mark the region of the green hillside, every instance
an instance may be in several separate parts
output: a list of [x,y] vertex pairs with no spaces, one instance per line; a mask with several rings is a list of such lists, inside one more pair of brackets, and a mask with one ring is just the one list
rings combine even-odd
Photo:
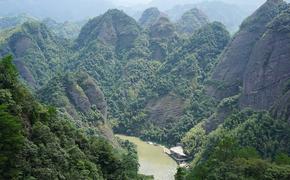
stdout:
[[188,158],[188,168],[179,168],[176,176],[176,180],[194,179],[290,179],[290,152],[290,71],[290,35],[290,5],[282,0],[268,0],[249,17],[245,19],[237,33],[231,37],[225,26],[219,22],[209,22],[207,15],[198,9],[193,9],[185,13],[177,23],[156,8],[147,8],[138,22],[120,10],[112,9],[97,17],[90,19],[81,29],[68,25],[69,34],[57,30],[63,25],[48,20],[41,22],[26,22],[11,29],[0,32],[0,56],[5,57],[1,62],[0,80],[0,116],[3,129],[0,140],[0,171],[3,179],[14,177],[21,179],[143,179],[148,177],[138,175],[138,161],[135,148],[131,143],[119,141],[113,133],[139,137],[143,140],[150,141],[169,146],[182,145]]

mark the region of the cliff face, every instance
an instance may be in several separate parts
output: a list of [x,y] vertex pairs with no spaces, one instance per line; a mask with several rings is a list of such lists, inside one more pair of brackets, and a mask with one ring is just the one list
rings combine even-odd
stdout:
[[238,144],[244,147],[253,147],[260,153],[263,158],[274,158],[275,155],[283,151],[288,152],[290,112],[290,63],[289,59],[290,55],[290,6],[281,0],[268,0],[265,4],[260,7],[255,13],[244,21],[239,32],[235,35],[230,43],[224,51],[213,71],[211,78],[212,81],[208,81],[207,94],[214,97],[217,104],[213,113],[191,129],[187,134],[183,140],[187,150],[195,156],[194,162],[198,163],[206,159],[217,139],[222,139],[229,135],[237,140]]
[[132,47],[134,42],[140,33],[140,28],[136,21],[132,18],[125,14],[124,12],[115,9],[108,11],[104,14],[91,20],[83,27],[77,40],[78,46],[81,47],[89,44],[95,41],[99,41],[103,43],[114,47],[120,50],[127,49]]
[[252,52],[246,67],[243,79],[243,83],[242,96],[239,104],[243,107],[251,107],[255,109],[262,110],[269,110],[274,103],[278,99],[284,94],[284,91],[290,78],[290,63],[289,59],[290,55],[290,36],[289,38],[290,30],[290,24],[289,20],[290,16],[290,8],[289,8],[280,14],[269,24],[268,23],[267,29],[263,36],[258,40],[253,48]]
[[[269,59],[270,58],[275,58],[270,56],[273,48],[279,46],[271,43],[274,39],[277,43],[281,39],[280,35],[275,35],[269,31],[268,24],[281,12],[282,8],[286,4],[281,0],[268,0],[265,4],[258,9],[254,14],[244,21],[239,32],[237,34],[222,55],[217,66],[213,71],[212,80],[213,84],[219,84],[210,86],[208,89],[209,94],[220,100],[227,97],[233,96],[239,93],[242,86],[245,94],[248,94],[255,89],[254,86],[250,86],[249,83],[251,83],[250,77],[257,79],[257,83],[266,83],[261,81],[266,75],[260,75],[260,79],[256,77],[255,73],[264,73],[260,71],[266,67],[271,68],[271,64],[267,64]],[[257,71],[252,74],[248,74],[258,67],[260,72]],[[242,104],[248,104],[246,100],[248,96],[245,96]],[[267,63],[263,63],[263,62],[266,58]],[[255,85],[260,86],[262,85]]]
[[1,54],[11,53],[15,57],[14,62],[18,69],[22,78],[32,87],[36,88],[41,86],[45,84],[49,78],[51,78],[55,70],[61,66],[65,62],[66,56],[64,48],[62,44],[66,44],[60,42],[47,28],[45,25],[37,22],[27,22],[22,25],[11,30],[11,34],[2,45],[3,47]]
[[[279,0],[269,0],[242,24],[241,29],[234,38],[222,55],[217,66],[213,72],[211,84],[207,89],[208,94],[223,102],[236,102],[237,107],[241,109],[247,108],[251,108],[255,110],[266,110],[271,111],[275,118],[289,119],[289,92],[290,66],[289,57],[290,41],[289,18],[290,16],[289,5]],[[209,132],[217,128],[232,111],[229,109],[220,109],[218,112],[205,122],[205,129]]]
[[69,74],[65,76],[61,77],[57,77],[51,80],[48,85],[43,88],[38,92],[39,96],[45,103],[50,104],[57,107],[60,111],[68,117],[79,126],[82,127],[90,128],[92,132],[107,139],[114,145],[119,146],[114,136],[111,128],[107,121],[107,103],[105,97],[103,93],[97,84],[95,80],[86,73],[82,72],[78,72],[77,74]]
[[[102,115],[102,119],[106,120],[107,116],[107,106],[106,101],[104,95],[97,84],[95,80],[86,73],[82,72],[78,72],[78,74],[69,74],[62,77],[57,77],[51,80],[49,84],[45,87],[41,89],[38,93],[43,100],[50,104],[57,106],[59,108],[63,108],[71,116],[75,116],[75,118],[79,118],[76,112],[79,112],[84,114],[88,114],[92,111],[96,111]],[[69,113],[73,111],[75,113]]]

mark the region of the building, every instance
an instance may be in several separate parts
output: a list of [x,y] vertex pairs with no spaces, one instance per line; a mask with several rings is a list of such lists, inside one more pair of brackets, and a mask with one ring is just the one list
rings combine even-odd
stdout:
[[167,154],[169,154],[177,163],[181,164],[186,162],[189,158],[184,152],[183,147],[181,146],[178,146],[170,148],[169,153],[167,150]]

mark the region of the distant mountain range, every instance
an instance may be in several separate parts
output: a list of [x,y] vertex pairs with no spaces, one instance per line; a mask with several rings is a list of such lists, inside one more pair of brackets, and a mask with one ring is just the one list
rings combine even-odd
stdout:
[[[288,180],[290,176],[290,112],[290,5],[282,0],[268,0],[263,5],[251,14],[240,6],[214,2],[198,3],[192,6],[181,6],[165,13],[157,8],[150,8],[144,11],[138,21],[121,10],[112,9],[81,24],[75,23],[79,28],[68,28],[65,34],[57,29],[65,29],[67,23],[59,23],[51,19],[39,20],[24,16],[13,18],[9,17],[0,19],[3,29],[0,33],[0,56],[11,54],[14,58],[13,62],[19,72],[20,79],[30,90],[38,100],[55,107],[57,116],[63,116],[87,135],[101,138],[118,148],[123,144],[116,141],[112,129],[116,133],[137,136],[148,141],[156,142],[170,146],[182,143],[185,152],[193,158],[190,169],[178,169],[179,179],[277,179]],[[19,99],[30,99],[16,83],[16,72],[6,57],[0,65],[0,102],[8,105],[0,107],[0,114],[19,112],[32,142],[38,143],[41,160],[36,156],[20,156],[20,163],[24,158],[30,161],[19,167],[23,172],[19,176],[32,176],[38,179],[56,179],[54,171],[47,173],[48,164],[40,164],[53,154],[53,168],[62,165],[58,157],[63,157],[70,164],[77,163],[76,168],[64,167],[56,169],[63,179],[89,179],[91,166],[85,166],[82,161],[71,161],[83,157],[100,166],[103,179],[138,179],[136,164],[131,166],[132,172],[130,176],[126,174],[127,166],[118,166],[126,160],[138,160],[131,157],[111,158],[110,154],[106,157],[107,148],[95,149],[90,147],[101,142],[85,144],[80,136],[69,131],[64,135],[66,127],[55,125],[55,118],[48,118],[45,109],[37,106],[33,107],[28,100],[17,106]],[[50,140],[56,144],[65,141],[64,151],[51,146]],[[63,141],[47,139],[50,129]],[[84,174],[69,175],[79,168],[84,169]],[[33,146],[28,144],[27,148],[35,155]],[[239,31],[231,35],[228,30],[236,31],[239,26]],[[47,157],[46,153],[47,144],[50,148]],[[71,144],[81,150],[71,149]],[[59,156],[57,152],[64,152],[64,156]],[[65,36],[74,34],[74,38]],[[33,168],[26,168],[28,163]],[[104,152],[95,155],[94,152]],[[35,119],[39,124],[34,125]],[[87,175],[82,178],[78,175]],[[68,175],[64,169],[68,169]],[[218,20],[222,22],[211,22]]]
[[58,21],[75,20],[81,20],[88,17],[93,17],[103,13],[110,8],[116,7],[115,5],[107,0],[60,0],[62,1],[54,0],[31,0],[27,1],[11,0],[0,0],[0,16],[12,16],[16,15],[20,13],[26,13],[39,18],[45,18],[49,17],[54,19]]
[[154,0],[147,4],[137,5],[132,6],[124,3],[120,7],[120,2],[111,0],[64,0],[60,1],[54,0],[40,0],[42,1],[34,0],[25,1],[11,0],[2,0],[0,3],[0,16],[15,16],[22,13],[25,13],[40,19],[51,18],[59,22],[70,21],[79,21],[102,14],[109,9],[116,8],[121,8],[128,14],[136,19],[139,19],[143,11],[147,8],[152,7],[156,7],[170,16],[170,19],[174,21],[181,17],[181,15],[192,8],[196,7],[203,11],[208,16],[210,21],[219,21],[226,25],[226,26],[231,32],[235,32],[244,18],[250,15],[259,5],[263,3],[263,0],[255,1],[236,1],[234,2],[226,0],[214,1],[208,1],[196,0],[192,1],[186,0],[179,1],[171,0],[165,2],[164,0]]

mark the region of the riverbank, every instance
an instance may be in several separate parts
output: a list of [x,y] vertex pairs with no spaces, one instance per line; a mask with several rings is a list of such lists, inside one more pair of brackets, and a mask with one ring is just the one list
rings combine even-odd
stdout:
[[143,141],[139,138],[121,135],[116,136],[123,140],[127,140],[137,145],[137,149],[139,161],[140,166],[139,171],[140,174],[149,175],[153,175],[155,179],[156,180],[174,180],[174,176],[176,172],[178,165],[174,160],[165,153],[164,152],[164,146],[155,143],[151,143]]

